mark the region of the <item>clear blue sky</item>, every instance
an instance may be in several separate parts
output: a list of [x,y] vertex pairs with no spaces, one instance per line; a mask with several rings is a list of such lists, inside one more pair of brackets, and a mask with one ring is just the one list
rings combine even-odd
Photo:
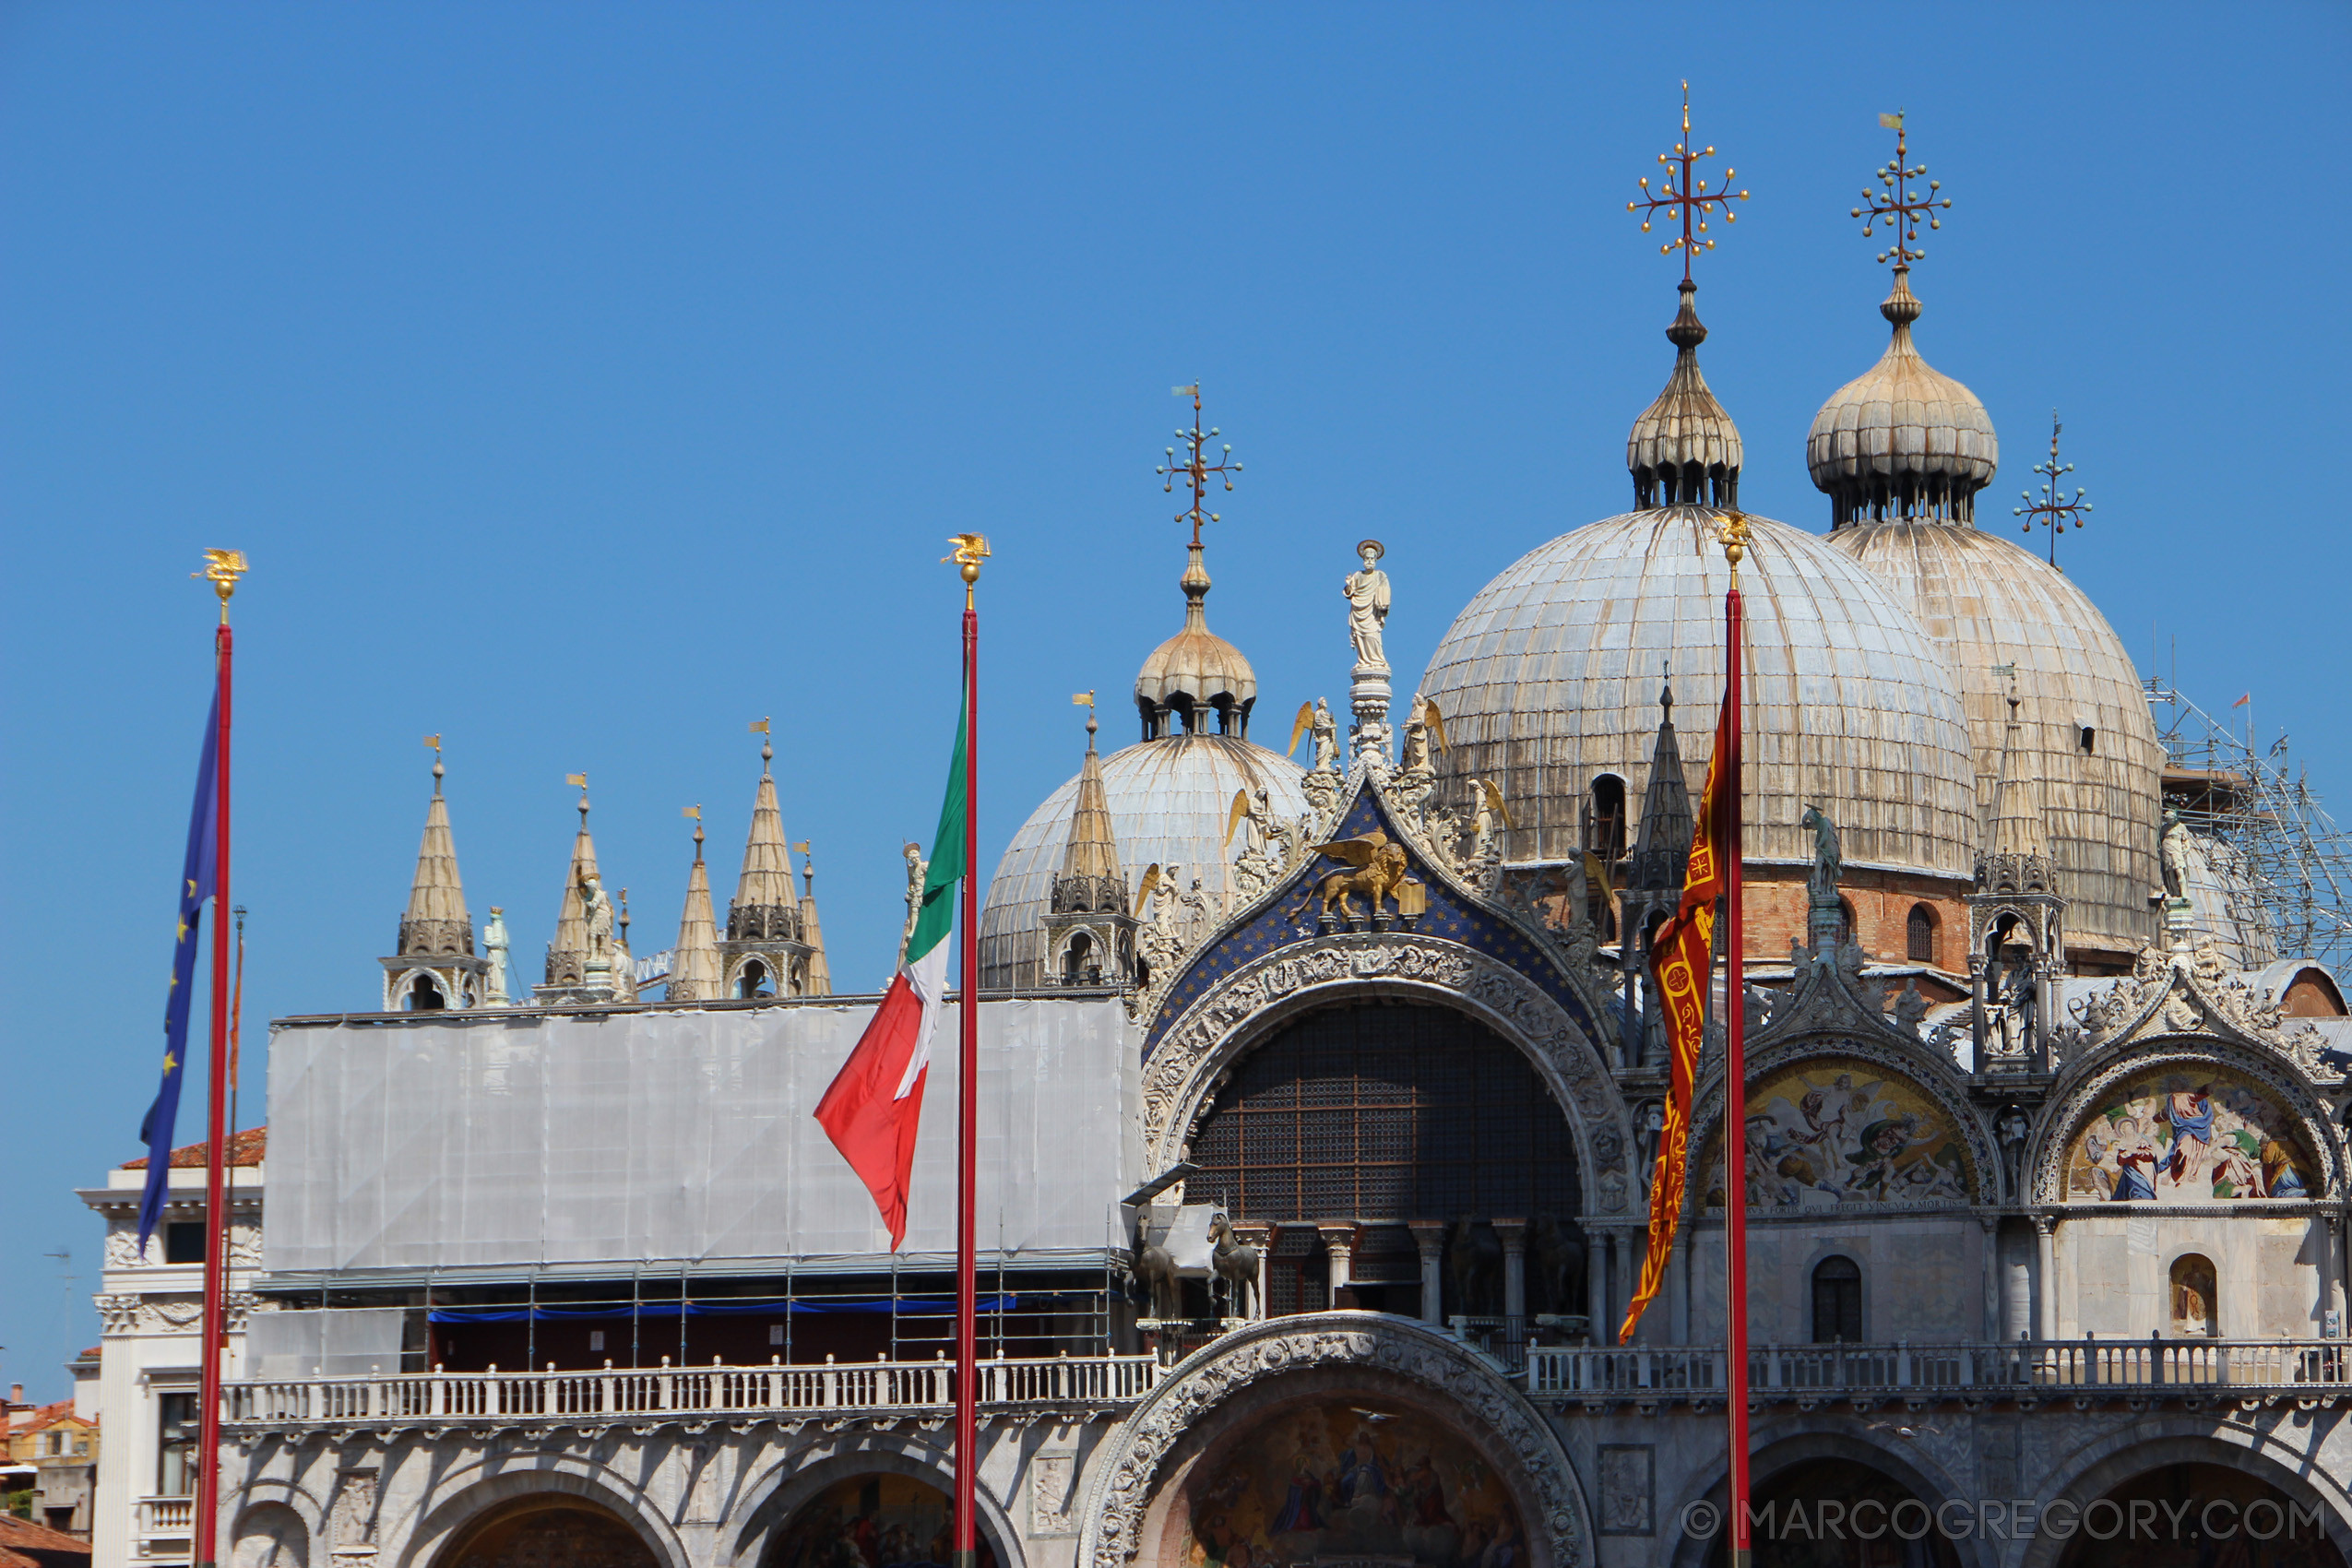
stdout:
[[[641,951],[668,945],[690,853],[681,806],[703,802],[723,903],[757,775],[747,719],[775,714],[787,832],[814,839],[833,975],[846,990],[885,974],[900,913],[899,843],[932,825],[951,719],[956,601],[944,536],[987,532],[983,858],[1073,769],[1083,740],[1068,693],[1101,688],[1108,740],[1131,740],[1134,668],[1179,620],[1180,533],[1151,470],[1181,411],[1167,388],[1197,376],[1247,471],[1213,534],[1211,623],[1255,660],[1265,742],[1304,696],[1344,696],[1348,658],[1334,585],[1363,534],[1389,541],[1392,658],[1412,671],[1479,584],[1536,542],[1630,505],[1622,434],[1666,377],[1675,270],[1622,210],[1673,136],[1678,78],[1752,198],[1702,270],[1706,374],[1744,430],[1753,509],[1824,529],[1800,452],[1812,410],[1881,352],[1885,275],[1847,209],[1892,147],[1876,116],[1899,105],[1955,206],[1916,277],[1926,354],[1986,398],[2005,442],[1985,520],[2002,528],[2058,406],[2096,514],[2060,552],[2142,659],[2157,641],[2210,706],[2249,690],[2343,807],[2352,807],[2343,666],[2346,205],[2340,200],[2352,13],[2340,6],[1592,8],[1549,6],[107,6],[17,4],[0,11],[0,513],[7,526],[4,1085],[9,1184],[0,1213],[0,1378],[59,1396],[64,1358],[94,1339],[99,1226],[68,1193],[127,1157],[154,1085],[180,843],[208,678],[209,594],[188,577],[204,545],[244,548],[235,897],[251,908],[248,1018],[375,1006],[429,789],[423,733],[445,735],[456,839],[474,918],[505,904],[527,969],[551,932],[575,819],[565,772],[590,772],[602,864],[629,892]],[[263,1052],[246,1054],[245,1120],[259,1118]]]

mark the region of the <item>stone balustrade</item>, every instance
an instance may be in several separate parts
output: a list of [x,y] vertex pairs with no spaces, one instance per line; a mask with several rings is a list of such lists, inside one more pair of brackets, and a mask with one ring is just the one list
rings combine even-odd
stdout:
[[[445,1372],[232,1382],[224,1386],[224,1421],[229,1431],[344,1426],[375,1428],[626,1423],[672,1420],[814,1419],[873,1412],[943,1413],[952,1407],[955,1372],[949,1360],[892,1361],[860,1362],[581,1371]],[[980,1408],[991,1412],[1114,1409],[1134,1405],[1151,1390],[1161,1369],[1150,1355],[983,1360],[979,1365]]]
[[[2266,1397],[2281,1394],[2333,1398],[2352,1396],[2352,1340],[2096,1339],[1979,1343],[1768,1346],[1750,1348],[1752,1402],[1811,1404],[1843,1399],[1994,1399],[2022,1402],[2053,1399]],[[1540,1403],[1721,1403],[1728,1381],[1722,1347],[1595,1348],[1535,1346],[1526,1349],[1528,1393]]]

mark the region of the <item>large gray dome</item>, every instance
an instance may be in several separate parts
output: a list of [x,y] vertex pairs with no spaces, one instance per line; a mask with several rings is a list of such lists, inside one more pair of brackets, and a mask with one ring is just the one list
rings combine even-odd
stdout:
[[2007,720],[2008,681],[1996,668],[2015,667],[2023,750],[2013,775],[2032,779],[2039,790],[2049,842],[2069,905],[2065,921],[2069,945],[2132,952],[2157,934],[2148,895],[2159,885],[2162,749],[2133,661],[2097,608],[2068,577],[2025,548],[1966,524],[1918,521],[1871,523],[1836,529],[1826,542],[1864,567],[1908,607],[1931,639],[1963,703],[1987,808]]
[[[1433,655],[1420,689],[1438,703],[1450,743],[1441,765],[1448,779],[1499,778],[1514,820],[1505,852],[1511,861],[1563,861],[1580,849],[1579,813],[1597,777],[1618,775],[1632,803],[1642,799],[1656,726],[1660,670],[1670,659],[1684,721],[1678,725],[1694,793],[1712,748],[1712,710],[1722,687],[1722,604],[1728,576],[1710,508],[1678,504],[1608,518],[1540,545],[1493,579],[1459,615]],[[1809,861],[1812,839],[1799,822],[1807,803],[1821,803],[1840,827],[1847,863],[1964,877],[1973,862],[1975,780],[1963,714],[1942,653],[1889,589],[1822,539],[1769,519],[1755,518],[1742,580],[1750,624],[1746,673],[1748,859]]]
[[[1308,811],[1300,785],[1303,771],[1285,757],[1235,736],[1180,733],[1130,746],[1099,760],[1114,837],[1132,896],[1146,865],[1180,866],[1182,885],[1198,875],[1213,909],[1223,909],[1229,883],[1225,829],[1234,793],[1266,789],[1272,813],[1293,822]],[[1042,924],[1075,815],[1078,780],[1075,775],[1040,805],[1014,837],[995,870],[981,919],[980,955],[983,984],[992,988],[1042,984],[1045,950]]]

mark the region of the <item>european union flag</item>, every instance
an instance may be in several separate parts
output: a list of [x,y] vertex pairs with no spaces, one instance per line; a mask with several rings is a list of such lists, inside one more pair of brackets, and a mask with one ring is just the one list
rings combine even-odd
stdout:
[[216,860],[219,695],[218,687],[205,730],[184,864],[179,889],[178,935],[165,1022],[167,1042],[159,1090],[139,1133],[149,1149],[147,1178],[139,1213],[138,1245],[142,1253],[159,1223],[167,1194],[170,1161],[187,1046],[189,1012],[203,904],[214,892]]

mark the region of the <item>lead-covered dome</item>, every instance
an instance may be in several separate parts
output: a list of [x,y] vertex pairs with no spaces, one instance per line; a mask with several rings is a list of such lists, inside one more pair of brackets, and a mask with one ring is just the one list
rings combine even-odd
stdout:
[[1812,481],[1833,499],[1834,528],[1867,518],[1932,517],[1966,522],[1973,517],[1973,498],[1991,479],[1998,464],[1998,440],[1984,404],[1966,386],[1929,366],[1913,343],[1911,327],[1923,308],[1907,286],[1907,268],[1897,267],[1893,291],[1880,309],[1893,327],[1889,346],[1875,366],[1836,392],[1816,414],[1807,439],[1807,460]]
[[[1578,852],[1599,781],[1615,778],[1602,797],[1637,803],[1646,787],[1661,670],[1670,662],[1684,704],[1705,712],[1720,691],[1726,566],[1710,509],[1680,504],[1609,517],[1536,548],[1492,580],[1458,615],[1431,661],[1420,689],[1439,705],[1450,744],[1442,766],[1447,777],[1500,779],[1512,816],[1506,860],[1562,862]],[[1975,847],[1974,781],[1961,711],[1939,652],[1889,590],[1823,539],[1752,515],[1751,550],[1740,578],[1750,623],[1746,671],[1747,859],[1809,863],[1812,838],[1800,822],[1807,804],[1821,804],[1840,828],[1847,864],[1965,876]],[[1678,727],[1694,791],[1712,748],[1713,724],[1693,718]]]
[[[1132,745],[1099,760],[1099,768],[1119,857],[1129,888],[1139,888],[1145,867],[1157,863],[1185,891],[1198,876],[1211,915],[1224,911],[1230,882],[1225,830],[1235,792],[1266,790],[1268,807],[1279,819],[1295,821],[1308,811],[1301,788],[1301,769],[1286,758],[1237,736],[1178,733]],[[1079,779],[1075,776],[1042,802],[1012,838],[992,878],[981,920],[980,953],[983,984],[993,988],[1043,984],[1045,941],[1042,926],[1076,810]]]
[[2028,550],[1967,524],[1894,521],[1837,529],[1826,543],[1861,565],[1908,608],[1931,640],[1965,709],[1981,796],[1988,810],[2007,716],[2008,667],[2014,666],[2023,754],[2012,768],[2040,789],[2050,850],[2069,905],[2065,919],[2068,946],[2132,952],[2156,934],[2148,895],[2159,885],[2162,750],[2138,674],[2121,642],[2093,602],[2068,577]]

